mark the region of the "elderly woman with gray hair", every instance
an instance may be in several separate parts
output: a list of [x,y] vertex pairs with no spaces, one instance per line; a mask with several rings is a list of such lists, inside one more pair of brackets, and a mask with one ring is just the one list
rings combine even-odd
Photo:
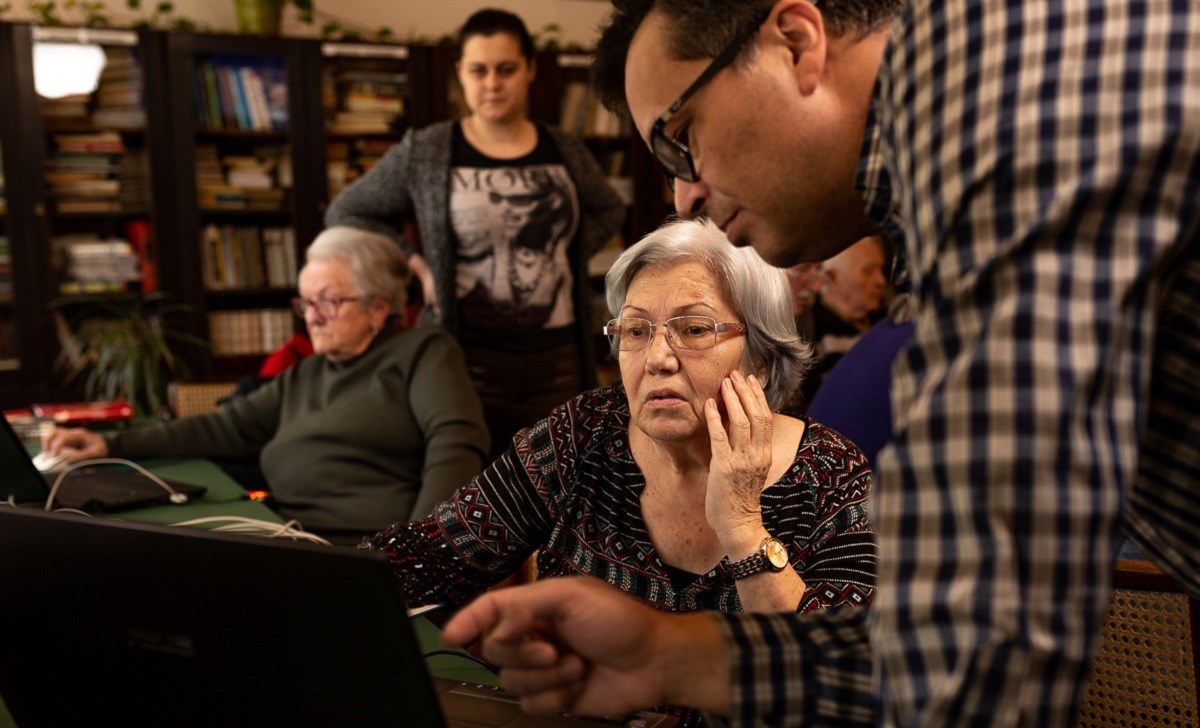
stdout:
[[43,443],[46,451],[67,453],[71,461],[97,457],[240,457],[257,455],[278,512],[335,541],[355,543],[394,520],[421,517],[480,471],[490,444],[480,405],[467,373],[462,352],[451,336],[434,325],[401,330],[392,324],[403,315],[409,270],[397,246],[383,235],[338,226],[322,232],[308,248],[293,306],[306,323],[315,353],[247,395],[229,401],[216,412],[102,436],[82,429],[56,429]]
[[868,462],[854,444],[816,422],[780,415],[776,411],[799,385],[811,351],[796,334],[790,291],[783,272],[768,266],[749,248],[737,249],[708,221],[670,222],[623,253],[606,276],[607,303],[615,318],[604,327],[622,375],[619,384],[579,395],[515,437],[506,453],[422,520],[392,526],[373,537],[372,546],[387,553],[410,603],[461,602],[510,574],[535,550],[539,578],[583,573],[603,579],[651,605],[665,610],[802,611],[867,602],[873,593],[875,552],[866,506],[872,480]]

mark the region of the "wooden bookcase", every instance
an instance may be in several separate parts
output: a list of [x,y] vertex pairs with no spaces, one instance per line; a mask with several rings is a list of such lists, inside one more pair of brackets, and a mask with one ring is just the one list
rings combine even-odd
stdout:
[[[6,210],[3,234],[7,242],[13,299],[0,313],[9,352],[0,365],[0,404],[13,407],[37,398],[55,398],[57,346],[55,332],[56,311],[69,317],[75,296],[121,289],[142,290],[158,288],[163,267],[158,248],[170,199],[155,192],[166,178],[167,159],[155,151],[170,123],[163,97],[161,37],[149,32],[105,29],[40,28],[24,24],[0,24],[0,96],[10,101],[0,111],[0,146],[4,151]],[[98,85],[50,101],[39,95],[35,72],[40,67],[73,84],[95,79]],[[87,62],[72,62],[76,52],[104,62],[97,78],[87,72]]]
[[[0,316],[0,406],[13,407],[35,399],[51,399],[60,384],[51,367],[58,353],[51,303],[84,288],[74,284],[61,238],[75,234],[127,240],[132,229],[148,242],[137,251],[142,280],[128,286],[160,289],[188,307],[187,328],[212,341],[212,328],[250,311],[287,311],[304,248],[322,228],[325,209],[339,186],[349,182],[409,129],[450,117],[456,84],[453,47],[389,44],[328,43],[307,39],[96,29],[44,29],[0,22],[0,97],[15,102],[0,104],[0,161],[4,182],[4,204],[0,214]],[[580,133],[601,164],[614,175],[631,205],[622,238],[626,246],[656,227],[670,210],[662,174],[627,124],[594,129],[599,112],[588,103],[589,124]],[[34,47],[51,42],[98,45],[113,58],[99,89],[80,101],[85,115],[46,117],[34,86]],[[539,122],[560,125],[580,108],[579,96],[587,81],[588,56],[545,51],[538,54],[538,75],[530,94],[530,115]],[[47,178],[71,181],[72,175],[56,168],[73,143],[113,144],[102,200],[69,201]],[[286,313],[277,313],[262,346],[244,351],[224,343],[191,363],[198,377],[237,378],[255,371],[270,343],[302,324]],[[135,156],[141,172],[128,186],[121,165]],[[228,188],[233,169],[237,180],[260,191],[241,194]],[[141,189],[140,197],[111,191],[115,186]],[[268,244],[263,231],[288,230]],[[287,277],[281,277],[278,253],[282,246]],[[127,107],[96,114],[115,103]],[[592,280],[598,294],[603,281]]]
[[206,375],[235,378],[255,371],[261,358],[289,338],[296,324],[289,310],[300,253],[321,227],[323,163],[314,150],[321,148],[319,129],[319,87],[311,77],[309,56],[316,53],[317,41],[208,34],[171,34],[164,36],[171,119],[171,148],[176,151],[172,183],[176,240],[174,251],[179,296],[196,310],[194,329],[211,343]]

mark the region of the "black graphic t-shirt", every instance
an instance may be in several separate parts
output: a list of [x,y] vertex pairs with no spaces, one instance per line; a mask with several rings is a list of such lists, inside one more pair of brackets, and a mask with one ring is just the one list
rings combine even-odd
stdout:
[[552,140],[539,127],[537,146],[521,158],[500,160],[483,155],[466,141],[458,124],[454,129],[449,201],[451,227],[457,239],[456,260],[456,290],[460,313],[459,329],[462,343],[517,351],[548,348],[573,341],[575,320],[572,291],[574,283],[567,251],[579,224],[579,205],[575,187]]

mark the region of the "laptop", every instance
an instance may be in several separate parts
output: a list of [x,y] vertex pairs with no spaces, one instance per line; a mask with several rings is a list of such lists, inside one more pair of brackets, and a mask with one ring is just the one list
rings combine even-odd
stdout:
[[[521,713],[511,696],[483,686],[430,678],[392,570],[381,553],[323,547],[305,543],[0,507],[0,628],[5,632],[0,657],[0,693],[17,725],[393,725],[417,728],[480,726],[555,728],[594,726],[597,722],[563,716],[531,716]],[[676,719],[656,713],[640,713],[599,723],[644,728],[669,728]]]
[[[84,467],[68,472],[55,495],[54,507],[79,509],[89,512],[108,512],[171,502],[172,493],[140,473],[113,469],[109,466]],[[0,492],[0,502],[44,505],[58,474],[42,474],[36,469],[25,446],[5,418],[0,417]],[[174,491],[190,499],[199,497],[207,491],[205,487],[174,481],[166,481]]]

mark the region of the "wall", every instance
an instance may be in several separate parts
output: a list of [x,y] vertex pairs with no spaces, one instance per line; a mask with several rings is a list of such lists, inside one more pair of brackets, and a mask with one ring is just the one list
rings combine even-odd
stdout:
[[[589,48],[595,41],[597,27],[611,7],[610,3],[593,0],[497,0],[493,2],[484,0],[314,0],[319,22],[310,26],[295,22],[294,7],[286,10],[284,35],[317,36],[322,21],[333,20],[368,35],[381,26],[389,26],[399,40],[417,37],[434,39],[445,34],[452,34],[469,14],[482,7],[498,7],[517,13],[523,18],[532,33],[537,34],[548,24],[557,23],[563,29],[557,36],[562,43],[576,43]],[[176,15],[190,19],[213,31],[229,31],[235,27],[234,0],[174,0]],[[108,9],[108,17],[117,25],[126,25],[138,17],[144,17],[158,0],[142,0],[143,12],[129,12],[125,0],[101,0]],[[4,18],[11,20],[32,19],[23,0],[12,0],[13,7]],[[60,15],[68,22],[79,17],[64,11]]]

